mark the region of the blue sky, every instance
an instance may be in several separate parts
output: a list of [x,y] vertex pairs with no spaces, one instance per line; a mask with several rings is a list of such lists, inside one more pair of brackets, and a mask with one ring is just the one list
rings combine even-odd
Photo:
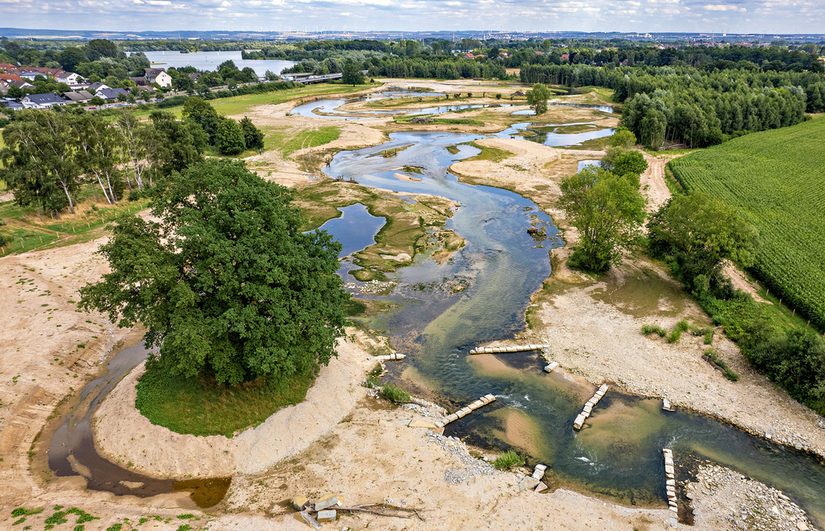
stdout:
[[126,31],[187,29],[196,30],[274,30],[278,31],[325,30],[462,30],[546,31],[561,30],[608,31],[665,31],[757,33],[825,33],[825,0],[471,0],[112,0],[0,0],[0,25],[10,27],[49,28]]

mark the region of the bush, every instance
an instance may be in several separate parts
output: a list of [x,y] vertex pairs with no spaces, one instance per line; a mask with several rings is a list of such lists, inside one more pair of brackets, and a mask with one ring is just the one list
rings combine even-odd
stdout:
[[521,466],[525,464],[525,458],[512,450],[510,450],[496,458],[492,465],[499,470],[508,470],[517,466]]
[[678,342],[681,337],[682,333],[690,328],[690,326],[688,322],[684,320],[680,320],[668,336],[667,341],[669,343],[673,343]]
[[725,361],[718,357],[714,350],[710,349],[704,350],[704,356],[706,360],[707,360],[721,369],[728,380],[735,382],[739,380],[739,375],[733,371],[726,363]]
[[647,336],[654,333],[664,338],[667,334],[666,330],[659,326],[655,325],[650,325],[646,324],[642,326],[642,331],[643,335]]
[[387,384],[382,387],[381,392],[384,397],[394,403],[401,404],[410,402],[411,398],[408,392],[392,384]]

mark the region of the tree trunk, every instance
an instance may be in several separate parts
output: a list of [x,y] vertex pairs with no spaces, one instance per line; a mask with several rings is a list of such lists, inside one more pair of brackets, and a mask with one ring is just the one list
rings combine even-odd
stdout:
[[70,211],[73,215],[75,212],[74,207],[72,199],[65,182],[61,180],[61,184],[69,202],[69,205]]
[[105,187],[104,186],[100,177],[97,173],[96,175],[97,179],[99,183],[101,189],[107,201],[107,203],[111,205],[112,203],[111,199],[110,199]]

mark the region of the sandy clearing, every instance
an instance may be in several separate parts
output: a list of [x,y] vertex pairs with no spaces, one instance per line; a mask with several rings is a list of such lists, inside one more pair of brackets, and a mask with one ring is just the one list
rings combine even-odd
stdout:
[[[770,431],[774,440],[808,448],[825,457],[825,429],[820,428],[821,417],[789,396],[751,368],[736,346],[717,332],[712,347],[740,376],[739,382],[730,382],[702,358],[705,346],[700,338],[685,333],[679,343],[669,344],[660,339],[647,338],[640,333],[643,324],[658,324],[670,330],[681,318],[705,327],[708,319],[697,305],[679,292],[679,285],[653,264],[637,258],[634,265],[624,265],[601,281],[583,287],[564,289],[539,306],[538,319],[542,324],[541,328],[525,335],[552,345],[550,356],[564,368],[583,375],[592,382],[612,381],[631,392],[645,396],[668,398],[675,404],[721,418],[761,436]],[[645,301],[633,301],[633,284],[641,278],[643,283],[662,286],[656,310],[641,308]]]
[[329,365],[322,368],[314,385],[309,390],[304,401],[299,404],[281,409],[259,426],[245,431],[233,438],[218,436],[203,437],[176,433],[166,428],[154,425],[134,407],[137,380],[143,372],[142,364],[123,379],[99,406],[93,418],[96,447],[101,454],[115,462],[132,462],[134,470],[151,476],[168,478],[229,476],[237,472],[247,473],[261,470],[305,448],[343,418],[365,394],[365,388],[360,385],[366,372],[376,363],[364,349],[363,342],[343,341],[338,346],[338,357],[331,360]]
[[410,421],[422,417],[416,412],[403,408],[389,408],[384,401],[367,397],[349,417],[306,451],[262,473],[238,478],[233,484],[225,502],[227,512],[241,512],[238,516],[223,516],[214,522],[222,528],[239,529],[250,526],[263,529],[305,529],[290,510],[280,504],[299,494],[316,499],[326,492],[338,494],[344,504],[382,502],[424,509],[422,516],[427,520],[384,518],[368,515],[343,517],[334,525],[338,528],[423,529],[521,529],[540,527],[541,523],[552,529],[662,529],[668,517],[667,511],[660,509],[629,508],[562,489],[549,493],[515,492],[520,475],[496,470],[471,456],[461,441],[427,435],[427,430],[406,427]]
[[106,269],[104,261],[93,253],[104,239],[90,242],[0,258],[0,321],[4,324],[0,330],[0,392],[0,454],[4,457],[0,464],[0,487],[6,495],[40,490],[28,473],[29,461],[26,452],[57,403],[81,382],[96,372],[101,363],[117,344],[128,336],[128,331],[115,328],[103,315],[77,311],[75,301],[79,300],[78,290],[89,281],[98,279]]

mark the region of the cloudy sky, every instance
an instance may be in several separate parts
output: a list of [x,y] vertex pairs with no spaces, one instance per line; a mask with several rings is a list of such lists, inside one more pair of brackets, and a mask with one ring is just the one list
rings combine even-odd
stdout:
[[758,33],[825,33],[825,0],[471,0],[116,0],[0,0],[0,25],[10,27],[104,30],[275,30],[285,31],[304,30],[479,30],[532,31],[574,30],[595,31],[664,31]]

